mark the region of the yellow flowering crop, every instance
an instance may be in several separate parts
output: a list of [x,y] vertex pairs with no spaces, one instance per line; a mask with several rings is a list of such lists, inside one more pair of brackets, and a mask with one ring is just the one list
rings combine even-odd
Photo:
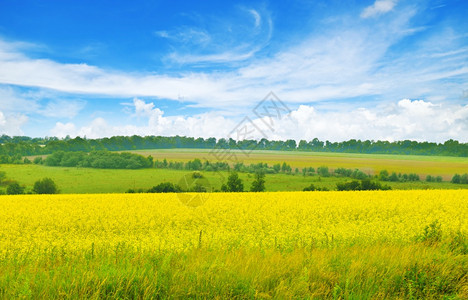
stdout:
[[440,222],[442,232],[468,231],[468,190],[434,190],[428,191],[417,190],[411,191],[335,192],[209,193],[205,204],[194,208],[180,202],[177,194],[105,194],[0,196],[0,256],[4,257],[14,253],[33,254],[56,250],[68,253],[91,249],[114,250],[121,246],[144,250],[183,250],[201,246],[214,249],[237,247],[258,248],[309,246],[326,246],[332,244],[370,244],[378,242],[404,243],[410,241],[423,232],[426,226],[436,220]]

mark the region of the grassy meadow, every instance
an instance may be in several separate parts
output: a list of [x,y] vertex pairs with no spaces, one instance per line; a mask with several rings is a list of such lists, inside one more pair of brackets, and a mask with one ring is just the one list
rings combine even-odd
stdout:
[[[146,169],[130,170],[65,167],[52,167],[31,164],[21,165],[10,165],[0,165],[0,171],[4,171],[9,179],[16,180],[26,187],[26,191],[31,190],[35,181],[45,177],[53,178],[61,192],[66,194],[81,193],[122,193],[130,189],[148,189],[162,182],[170,182],[177,184],[186,176],[192,174],[192,171],[184,170],[160,169]],[[266,174],[266,191],[302,191],[304,187],[313,184],[318,187],[325,187],[331,190],[336,189],[336,183],[349,180],[348,178],[329,177],[309,176],[305,177],[300,174],[294,175],[278,174]],[[453,184],[449,182],[420,182],[384,182],[394,189],[453,189],[466,188],[466,184]],[[219,190],[228,176],[228,172],[201,172],[208,181],[213,190]],[[254,178],[253,174],[239,173],[239,177],[243,180],[245,189],[248,190]]]
[[429,299],[433,298],[464,299],[468,296],[468,254],[467,190],[429,191],[235,193],[212,193],[201,206],[186,206],[176,194],[141,194],[35,195],[1,196],[0,216],[0,297],[7,298],[53,299],[58,298],[118,298],[122,299],[195,298],[282,299],[295,298],[336,299]]
[[[298,168],[328,166],[331,170],[341,167],[352,169],[358,169],[368,174],[377,174],[382,170],[400,173],[417,173],[422,181],[410,182],[384,182],[394,189],[448,189],[467,188],[464,184],[453,184],[449,182],[455,173],[462,174],[468,171],[468,158],[456,157],[365,154],[333,153],[289,151],[253,151],[247,154],[241,151],[233,151],[237,160],[247,165],[262,162],[271,165],[285,162],[290,165],[293,169]],[[144,169],[132,170],[100,169],[65,167],[49,167],[41,165],[0,165],[0,171],[5,171],[8,178],[16,180],[30,188],[36,180],[45,177],[50,177],[56,182],[62,193],[121,193],[131,189],[148,189],[162,182],[171,182],[176,184],[192,171],[167,169]],[[346,178],[310,176],[304,177],[300,174],[290,175],[279,173],[266,175],[266,191],[300,191],[311,183],[318,187],[323,187],[332,190],[337,189],[335,183],[350,180]],[[158,150],[143,150],[129,151],[145,156],[151,156],[156,160],[168,159],[168,161],[185,162],[196,158],[213,162],[220,161],[209,149],[160,149]],[[203,172],[203,176],[207,179],[210,184],[211,190],[220,190],[221,186],[228,176],[227,172]],[[240,178],[244,181],[245,190],[248,190],[254,178],[251,174],[239,173]],[[424,182],[425,175],[439,176],[443,177],[444,182]],[[226,161],[232,163],[234,159]]]

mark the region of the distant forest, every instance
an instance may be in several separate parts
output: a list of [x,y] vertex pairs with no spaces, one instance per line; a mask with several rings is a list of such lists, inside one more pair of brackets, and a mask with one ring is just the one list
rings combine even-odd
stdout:
[[[468,143],[460,143],[455,140],[449,140],[443,143],[421,142],[407,140],[391,142],[385,141],[357,140],[353,139],[341,142],[320,141],[316,138],[310,141],[302,140],[298,143],[294,140],[281,141],[264,139],[258,140],[248,140],[236,141],[232,139],[200,138],[177,136],[168,137],[162,136],[115,136],[110,138],[88,139],[79,137],[59,139],[55,137],[33,138],[22,136],[11,137],[3,134],[0,138],[0,156],[8,156],[13,157],[17,156],[51,154],[57,151],[82,151],[87,152],[100,150],[119,151],[150,149],[190,148],[207,149],[273,150],[290,151],[331,152],[352,153],[385,154],[426,155],[447,156],[468,157]],[[3,157],[0,162],[4,162],[5,157]]]

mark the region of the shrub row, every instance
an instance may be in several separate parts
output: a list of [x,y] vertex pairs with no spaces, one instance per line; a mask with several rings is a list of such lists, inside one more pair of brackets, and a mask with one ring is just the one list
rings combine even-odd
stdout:
[[44,164],[48,166],[79,167],[85,167],[109,169],[131,169],[148,168],[153,166],[153,160],[151,156],[146,158],[138,154],[126,153],[117,153],[106,151],[93,151],[89,153],[81,152],[67,152],[59,151],[52,154],[45,159]]
[[[38,194],[56,194],[60,192],[55,182],[50,178],[44,178],[35,182],[31,193]],[[25,194],[26,187],[24,185],[20,185],[20,183],[16,181],[10,181],[7,186],[6,190],[6,194],[11,195],[16,195]]]

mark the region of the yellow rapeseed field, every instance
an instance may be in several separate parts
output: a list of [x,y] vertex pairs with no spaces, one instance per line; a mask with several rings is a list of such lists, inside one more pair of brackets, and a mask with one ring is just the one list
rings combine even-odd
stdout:
[[287,192],[265,193],[218,193],[208,194],[205,204],[194,207],[184,205],[176,194],[108,194],[0,196],[0,257],[23,254],[32,255],[54,251],[69,253],[92,249],[98,251],[118,251],[119,247],[126,247],[135,250],[149,251],[166,250],[179,251],[202,247],[210,249],[230,249],[239,247],[255,249],[309,247],[327,247],[333,245],[370,245],[382,242],[404,244],[423,233],[425,227],[437,220],[443,233],[468,232],[468,190],[416,190],[412,191],[340,192]]

